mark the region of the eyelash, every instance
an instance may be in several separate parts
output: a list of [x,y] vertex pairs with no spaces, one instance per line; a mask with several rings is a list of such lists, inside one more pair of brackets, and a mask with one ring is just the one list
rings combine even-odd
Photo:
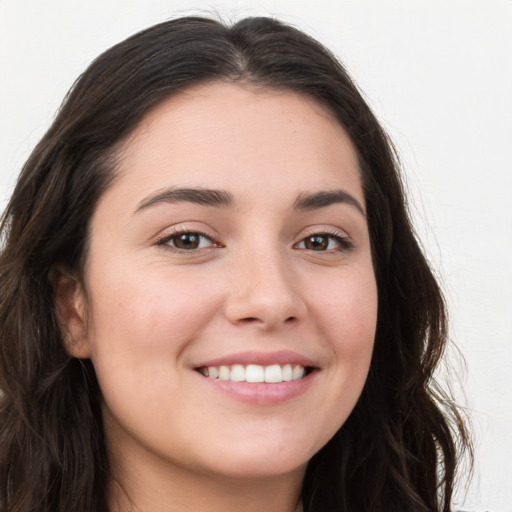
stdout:
[[[223,247],[220,243],[215,242],[209,235],[201,231],[184,228],[178,229],[170,234],[165,235],[157,240],[156,245],[161,246],[168,250],[181,253],[191,253],[207,249]],[[321,231],[323,232],[313,233],[300,240],[294,247],[314,238],[325,238],[329,239],[328,246],[331,240],[335,240],[338,246],[334,248],[316,251],[305,247],[300,249],[316,252],[330,253],[334,251],[341,252],[347,252],[355,247],[349,238],[336,232]],[[170,242],[184,236],[185,235],[190,235],[209,240],[212,244],[208,247],[200,247],[188,249],[170,246]]]
[[[194,229],[188,229],[185,227],[183,228],[177,229],[171,233],[163,236],[157,240],[156,245],[161,246],[166,246],[165,249],[181,253],[190,253],[195,252],[201,250],[213,248],[222,247],[222,245],[213,241],[211,237],[205,233]],[[176,240],[186,235],[191,235],[199,237],[201,239],[206,239],[213,243],[211,246],[206,248],[201,248],[185,249],[171,246],[170,243],[172,240]]]
[[[296,246],[314,238],[326,238],[331,240],[335,240],[338,245],[336,248],[333,248],[322,251],[314,251],[314,249],[310,249],[311,251],[318,252],[329,252],[334,251],[341,252],[345,252],[349,251],[355,247],[352,242],[347,236],[343,236],[338,232],[321,231],[323,232],[313,233],[303,238]],[[303,249],[308,250],[307,247]]]

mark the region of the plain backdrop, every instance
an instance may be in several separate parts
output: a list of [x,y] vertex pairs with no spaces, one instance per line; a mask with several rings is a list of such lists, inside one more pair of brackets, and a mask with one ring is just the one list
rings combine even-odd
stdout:
[[[327,45],[347,66],[394,141],[402,157],[410,195],[410,206],[421,240],[446,293],[452,320],[451,337],[466,359],[467,372],[455,386],[458,398],[473,416],[477,461],[474,478],[467,493],[458,497],[455,510],[512,512],[512,210],[512,0],[263,0],[259,1],[95,0],[0,0],[0,208],[4,207],[24,160],[50,123],[67,90],[92,59],[113,44],[147,26],[180,14],[217,11],[227,21],[249,15],[273,15],[301,28]],[[455,350],[449,350],[450,369],[444,371],[451,375],[460,374],[464,366]]]

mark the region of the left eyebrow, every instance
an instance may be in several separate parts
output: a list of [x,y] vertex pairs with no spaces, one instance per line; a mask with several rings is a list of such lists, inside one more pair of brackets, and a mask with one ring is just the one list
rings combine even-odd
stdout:
[[300,194],[293,204],[293,208],[297,210],[310,210],[317,209],[329,206],[333,204],[342,203],[352,206],[366,218],[366,214],[362,205],[356,198],[346,191],[341,189],[336,190],[322,191]]

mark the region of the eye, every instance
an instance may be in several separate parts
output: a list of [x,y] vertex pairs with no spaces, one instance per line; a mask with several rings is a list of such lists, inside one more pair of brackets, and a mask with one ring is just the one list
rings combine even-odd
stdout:
[[215,246],[216,244],[205,234],[197,232],[188,231],[170,235],[158,241],[158,245],[170,246],[170,248],[182,251],[191,251],[203,249]]
[[306,237],[297,244],[297,248],[315,251],[347,250],[353,247],[352,243],[346,238],[339,235],[336,235],[324,233],[319,233]]

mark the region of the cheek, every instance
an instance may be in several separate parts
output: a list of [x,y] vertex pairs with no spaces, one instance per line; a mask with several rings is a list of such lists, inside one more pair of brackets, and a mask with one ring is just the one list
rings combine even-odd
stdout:
[[372,348],[375,334],[377,318],[378,298],[376,282],[372,271],[362,269],[361,271],[340,274],[338,279],[326,279],[322,282],[317,281],[318,286],[310,302],[310,308],[314,308],[315,315],[318,319],[318,326],[326,331],[324,338],[328,340],[334,350],[343,354],[367,352],[368,348]]
[[314,281],[316,287],[310,289],[309,310],[314,321],[315,334],[322,343],[325,353],[330,355],[326,358],[325,375],[328,385],[328,390],[315,408],[315,415],[311,420],[314,425],[321,425],[322,429],[317,429],[318,437],[315,441],[315,448],[320,449],[345,422],[352,412],[360,396],[366,381],[372,357],[377,319],[377,309],[378,305],[376,284],[372,270],[355,272],[351,270],[324,278],[320,275]]
[[[180,363],[181,354],[200,337],[203,330],[218,309],[216,297],[205,290],[199,293],[190,278],[177,272],[171,276],[165,268],[126,272],[119,266],[115,268],[104,266],[103,270],[97,269],[89,278],[102,283],[102,287],[91,290],[90,298],[89,341],[91,348],[91,357],[105,402],[113,417],[122,418],[129,425],[139,425],[141,416],[156,417],[163,424],[170,424],[172,419],[170,411],[178,407],[185,407],[180,397],[185,396],[183,385],[183,367]],[[167,399],[174,407],[162,408],[162,399]],[[173,399],[169,399],[169,390],[173,390]]]
[[140,368],[144,361],[153,358],[176,358],[184,346],[193,340],[203,326],[208,323],[219,307],[214,293],[215,287],[210,290],[202,288],[200,293],[188,274],[175,272],[171,275],[165,268],[132,269],[129,273],[115,267],[109,271],[97,271],[95,275],[91,275],[91,282],[101,282],[104,286],[92,290],[90,301],[89,333],[93,352],[93,360],[119,358],[126,362],[130,360]]
[[323,288],[325,293],[314,295],[312,305],[315,309],[316,327],[320,332],[326,351],[332,355],[328,369],[329,378],[332,382],[332,411],[337,411],[333,417],[337,420],[336,430],[347,418],[358,399],[366,381],[372,357],[377,321],[378,295],[373,272],[362,269],[360,272],[345,273],[338,279],[325,280]]

